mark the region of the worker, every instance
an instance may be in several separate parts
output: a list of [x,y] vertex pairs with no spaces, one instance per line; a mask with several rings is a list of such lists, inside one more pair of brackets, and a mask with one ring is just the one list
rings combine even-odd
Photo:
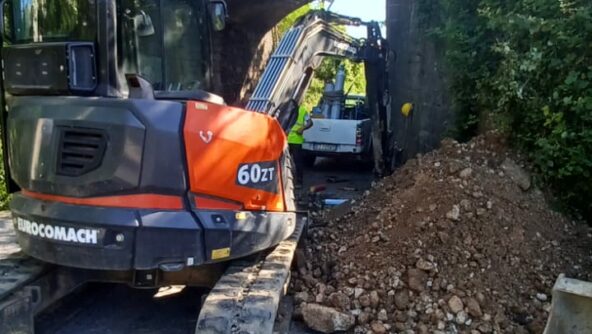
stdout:
[[296,171],[296,187],[301,187],[303,182],[304,162],[304,154],[302,149],[302,145],[304,142],[304,131],[305,131],[313,126],[313,122],[309,112],[304,106],[298,106],[298,115],[296,123],[291,129],[288,136],[289,149],[293,160]]

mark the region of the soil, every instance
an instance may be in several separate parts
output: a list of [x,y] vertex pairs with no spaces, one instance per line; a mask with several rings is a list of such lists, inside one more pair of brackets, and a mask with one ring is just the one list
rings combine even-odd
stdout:
[[[560,272],[572,278],[592,281],[592,233],[588,226],[568,219],[551,208],[545,195],[534,186],[519,156],[508,150],[505,138],[490,132],[464,144],[444,139],[440,149],[410,161],[393,175],[374,184],[372,188],[346,208],[339,208],[341,215],[325,211],[310,229],[306,250],[306,259],[294,273],[291,289],[297,303],[296,318],[307,305],[321,304],[355,317],[355,324],[348,331],[361,333],[542,333],[551,305],[551,289]],[[307,321],[308,325],[315,329],[315,324]]]

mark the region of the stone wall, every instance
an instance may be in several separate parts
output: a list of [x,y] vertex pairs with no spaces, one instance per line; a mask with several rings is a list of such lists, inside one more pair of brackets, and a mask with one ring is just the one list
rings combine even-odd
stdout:
[[[404,151],[399,157],[403,160],[411,158],[417,153],[430,151],[438,145],[442,137],[447,134],[454,124],[454,115],[451,109],[445,73],[442,50],[435,45],[432,39],[425,36],[419,25],[417,7],[418,0],[387,0],[387,34],[391,51],[391,64],[390,77],[391,107],[396,146]],[[400,113],[401,106],[406,102],[410,102],[416,105],[412,115],[407,118]]]
[[310,1],[307,0],[228,0],[228,7],[229,16],[226,30],[214,34],[213,47],[213,63],[214,93],[223,96],[227,103],[231,105],[240,105],[245,102],[254,87],[266,64],[273,50],[274,42],[272,28],[282,19],[290,13]]

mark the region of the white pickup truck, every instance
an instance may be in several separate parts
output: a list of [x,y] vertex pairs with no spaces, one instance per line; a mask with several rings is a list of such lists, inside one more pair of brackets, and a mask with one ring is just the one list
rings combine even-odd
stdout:
[[304,132],[304,137],[305,141],[302,147],[306,155],[309,162],[314,162],[314,158],[318,156],[347,156],[359,158],[365,158],[371,153],[371,123],[365,112],[365,100],[363,96],[350,95],[346,97],[344,107],[340,119],[315,118],[313,113],[314,126]]

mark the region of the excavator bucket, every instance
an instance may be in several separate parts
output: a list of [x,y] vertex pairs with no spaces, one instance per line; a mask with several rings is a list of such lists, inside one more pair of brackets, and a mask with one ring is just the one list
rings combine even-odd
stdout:
[[585,334],[592,333],[592,283],[568,278],[561,274],[558,278],[553,289],[552,309],[547,324],[544,334],[553,334],[557,333],[568,334]]

